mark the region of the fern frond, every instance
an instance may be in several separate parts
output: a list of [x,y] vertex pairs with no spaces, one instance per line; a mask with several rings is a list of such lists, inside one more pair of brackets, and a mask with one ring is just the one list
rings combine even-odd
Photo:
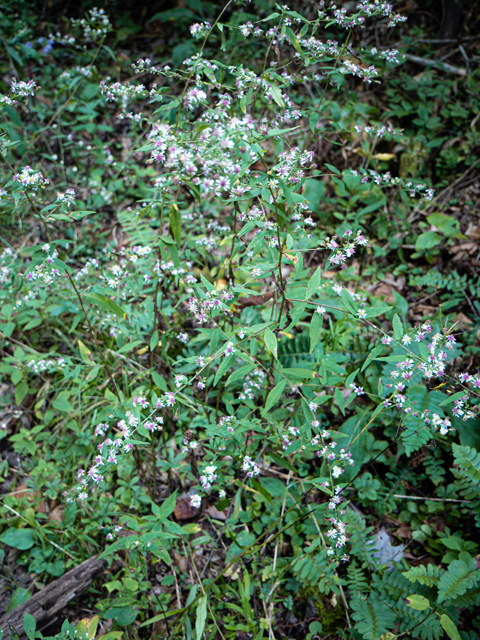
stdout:
[[299,556],[292,561],[291,567],[293,574],[301,583],[312,587],[317,586],[321,593],[327,594],[331,591],[339,592],[338,588],[334,581],[335,576],[334,571],[334,565],[332,565],[324,549],[320,553],[316,554],[311,553]]
[[460,467],[461,471],[459,476],[467,480],[473,485],[479,487],[480,483],[480,452],[473,448],[466,446],[461,446],[453,443],[453,451],[456,464]]
[[350,540],[350,547],[351,555],[363,561],[361,566],[368,566],[375,563],[375,559],[373,555],[376,550],[374,546],[376,539],[375,535],[372,534],[374,528],[366,526],[363,518],[353,511],[348,511],[348,519],[350,523],[354,525],[350,529],[352,532]]
[[475,587],[475,588],[468,591],[463,595],[459,596],[454,599],[449,601],[449,605],[456,607],[460,609],[466,609],[470,607],[477,607],[480,603],[480,586]]
[[364,640],[378,640],[380,636],[395,626],[397,617],[394,612],[373,594],[371,594],[368,599],[363,599],[358,596],[354,596],[350,602],[351,606],[354,611],[352,618],[356,621],[355,629],[362,634]]
[[443,574],[444,570],[430,563],[428,566],[422,565],[414,567],[407,571],[401,574],[413,583],[417,582],[430,587],[438,585],[440,578]]
[[420,638],[423,640],[438,640],[443,637],[443,631],[440,624],[440,618],[432,612],[424,611],[419,611],[407,606],[403,600],[400,600],[396,608],[397,614],[401,622],[400,629],[402,633],[415,629],[415,638]]
[[369,591],[368,583],[365,575],[361,568],[358,567],[356,562],[357,561],[353,560],[347,569],[347,580],[349,589],[351,592],[366,593]]
[[[400,572],[395,570],[389,573],[379,574],[374,574],[372,577],[372,587],[382,593],[382,597],[385,595],[397,602],[402,597],[404,597],[411,592],[411,584]],[[423,591],[418,591],[419,594],[428,597]]]
[[438,603],[441,603],[448,599],[453,599],[463,595],[471,588],[475,586],[480,579],[480,570],[476,570],[473,558],[469,564],[461,560],[456,560],[451,563],[446,571],[441,577],[438,584],[439,591],[438,596]]

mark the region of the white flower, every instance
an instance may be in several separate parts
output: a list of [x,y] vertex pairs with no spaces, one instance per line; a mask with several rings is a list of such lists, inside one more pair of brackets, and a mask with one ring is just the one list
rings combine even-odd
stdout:
[[326,309],[322,306],[318,306],[320,307],[317,307],[316,312],[320,315],[322,315],[326,313]]
[[199,494],[193,494],[195,495],[191,496],[190,502],[191,506],[195,508],[199,508],[201,504],[202,500],[201,496],[197,495]]

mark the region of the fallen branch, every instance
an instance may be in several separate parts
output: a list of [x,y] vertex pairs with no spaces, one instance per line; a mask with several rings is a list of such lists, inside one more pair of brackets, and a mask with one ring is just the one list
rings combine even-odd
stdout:
[[48,585],[25,602],[3,616],[0,620],[0,627],[3,631],[3,640],[13,640],[10,628],[13,627],[12,632],[17,632],[19,639],[26,638],[23,628],[23,619],[26,612],[33,616],[37,624],[37,629],[47,626],[54,616],[71,601],[83,593],[95,578],[104,571],[105,562],[93,556]]
[[437,69],[465,77],[467,76],[467,70],[463,68],[457,67],[444,62],[442,62],[427,58],[424,58],[405,53],[404,55],[407,60],[414,62],[423,66],[431,66]]
[[395,499],[396,498],[414,500],[424,500],[441,502],[462,503],[470,503],[472,500],[455,499],[443,498],[433,498],[425,497],[413,496],[394,494]]

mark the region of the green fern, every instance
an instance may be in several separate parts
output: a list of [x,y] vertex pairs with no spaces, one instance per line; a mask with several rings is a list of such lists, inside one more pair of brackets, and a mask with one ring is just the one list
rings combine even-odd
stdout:
[[394,612],[373,594],[371,594],[368,599],[363,599],[358,596],[353,597],[350,603],[353,610],[352,619],[356,622],[355,629],[362,635],[365,640],[377,640],[383,634],[394,627],[396,623],[396,616]]
[[473,512],[477,526],[480,526],[480,452],[473,448],[466,446],[460,446],[453,443],[453,450],[455,462],[458,468],[451,469],[457,480],[457,488],[466,499],[471,501],[469,507]]
[[361,568],[358,567],[356,562],[354,559],[350,564],[347,569],[347,581],[350,592],[367,593],[369,590],[368,583],[364,573]]
[[456,444],[452,444],[455,461],[462,471],[462,476],[478,486],[480,483],[480,452],[477,452],[476,449],[466,446],[460,446]]
[[317,587],[321,593],[329,594],[332,591],[339,593],[339,589],[335,583],[334,565],[330,561],[324,549],[318,554],[309,553],[303,554],[292,561],[291,566],[293,574],[298,581],[307,586],[313,587]]
[[[383,599],[394,604],[401,598],[407,596],[411,591],[411,583],[398,571],[393,571],[389,573],[386,572],[382,574],[373,574],[372,579],[372,588],[380,593]],[[428,596],[422,589],[417,591],[418,593],[428,598]]]
[[462,560],[455,560],[449,565],[448,569],[441,577],[438,584],[439,591],[438,596],[438,603],[441,603],[448,599],[454,599],[464,594],[470,589],[475,586],[480,579],[480,570],[475,570],[475,561],[471,558],[468,564]]
[[423,640],[438,640],[443,637],[443,631],[440,622],[440,618],[432,612],[424,611],[418,611],[407,606],[403,600],[399,600],[396,609],[398,617],[400,620],[400,631],[404,633],[415,629],[414,636],[407,635],[406,637],[420,638]]
[[477,607],[480,603],[480,586],[477,585],[477,587],[473,589],[468,590],[464,595],[459,596],[453,600],[449,601],[449,604],[455,607],[462,609],[466,609],[472,607]]
[[[405,447],[407,456],[420,449],[432,439],[433,433],[418,416],[416,418],[413,413],[406,415],[404,421],[404,430],[402,433],[402,443]],[[409,401],[416,402],[417,410],[419,414],[427,410],[437,413],[442,417],[444,413],[440,403],[448,398],[446,395],[439,391],[429,391],[426,386],[422,384],[418,384],[409,388],[406,394]]]
[[373,554],[376,550],[374,546],[376,538],[372,533],[374,528],[365,526],[363,518],[351,510],[348,515],[348,519],[351,525],[350,528],[351,533],[350,544],[350,549],[351,555],[362,561],[362,567],[370,566],[376,562]]
[[427,565],[429,566],[421,565],[413,568],[401,574],[413,583],[417,582],[430,587],[437,586],[441,577],[444,573],[444,570],[432,564]]

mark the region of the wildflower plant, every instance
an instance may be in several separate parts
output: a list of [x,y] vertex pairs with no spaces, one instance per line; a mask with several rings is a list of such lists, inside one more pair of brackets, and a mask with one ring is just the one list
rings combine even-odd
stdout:
[[[443,442],[454,432],[453,418],[473,419],[479,378],[466,373],[455,379],[449,375],[449,362],[459,354],[453,327],[427,321],[410,328],[388,304],[373,302],[360,282],[355,289],[345,276],[353,260],[373,252],[366,230],[342,221],[335,236],[326,234],[306,187],[325,178],[358,193],[400,193],[402,198],[432,199],[430,186],[367,167],[367,163],[343,171],[320,162],[310,145],[316,137],[338,132],[336,125],[323,115],[325,91],[341,94],[347,75],[369,84],[381,81],[379,67],[399,62],[397,51],[356,50],[349,40],[353,28],[379,16],[392,27],[404,20],[385,2],[360,2],[353,13],[321,4],[316,19],[310,20],[284,6],[263,20],[232,24],[222,21],[230,1],[214,23],[193,24],[189,29],[200,45],[177,69],[142,58],[132,68],[141,77],[118,82],[97,78],[105,110],[121,108],[121,116],[140,128],[135,149],[145,182],[137,206],[117,204],[125,237],[86,259],[73,250],[73,239],[65,230],[98,215],[93,199],[83,209],[88,187],[77,172],[44,171],[41,165],[16,164],[7,148],[2,154],[6,169],[1,201],[3,210],[29,212],[40,224],[37,239],[18,254],[7,248],[0,256],[2,303],[10,305],[13,320],[32,310],[45,322],[61,314],[81,336],[64,354],[36,353],[9,365],[16,371],[24,369],[29,380],[49,376],[59,384],[75,378],[87,396],[92,384],[104,390],[101,402],[87,421],[93,444],[78,470],[68,470],[64,501],[84,509],[105,490],[106,483],[121,461],[150,457],[152,505],[157,502],[157,470],[170,438],[178,441],[175,471],[182,474],[191,490],[188,503],[196,511],[211,503],[234,504],[245,490],[262,491],[260,481],[275,460],[291,471],[291,460],[312,460],[314,473],[295,481],[302,494],[288,509],[298,511],[305,496],[319,490],[324,497],[312,512],[318,528],[318,542],[332,571],[348,560],[352,528],[346,509],[355,464],[354,443],[381,416],[397,422],[396,444],[411,453],[435,438]],[[261,64],[231,64],[225,37],[229,34],[240,47],[243,41],[257,43],[266,52]],[[108,19],[102,10],[93,10],[88,19],[75,22],[87,44],[102,42],[108,31]],[[162,521],[164,528],[149,531],[144,550],[155,548],[164,559],[169,538],[184,534],[167,516]],[[365,136],[370,143],[403,135],[391,126],[358,122],[345,136]],[[332,357],[323,347],[328,324],[341,321],[351,336]],[[106,148],[104,162],[113,180],[130,180],[129,168]],[[2,106],[32,97],[35,81],[14,83]],[[308,333],[308,353],[291,361],[287,345]],[[365,373],[374,361],[384,369],[374,389]],[[305,86],[315,89],[319,97],[307,107],[298,97]],[[355,435],[341,431],[347,413],[358,417]],[[214,58],[207,57],[209,41],[219,36],[222,48]],[[344,29],[347,35],[340,43],[327,37],[329,27]],[[73,159],[85,152],[65,135]],[[96,197],[104,204],[112,197],[96,184]],[[432,388],[444,383],[457,392],[449,396]],[[109,541],[121,533],[121,525],[106,529]],[[91,64],[77,71],[79,80],[93,73]],[[360,363],[354,346],[361,341],[366,346]],[[1,331],[7,342],[14,330],[8,326]],[[75,46],[58,33],[55,42]],[[326,411],[339,418],[330,426]],[[341,598],[339,581],[330,588]],[[240,521],[232,520],[232,535]]]

